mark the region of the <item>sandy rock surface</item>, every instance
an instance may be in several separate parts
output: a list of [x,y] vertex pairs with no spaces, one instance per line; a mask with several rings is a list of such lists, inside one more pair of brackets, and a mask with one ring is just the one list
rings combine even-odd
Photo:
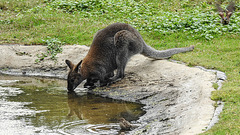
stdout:
[[[164,60],[153,60],[140,55],[135,55],[129,62],[126,69],[126,75],[124,79],[108,87],[98,88],[91,92],[107,97],[129,101],[137,102],[145,104],[144,110],[146,110],[146,114],[144,115],[137,121],[141,126],[129,133],[132,134],[182,134],[197,134],[203,132],[209,124],[214,112],[213,102],[210,97],[213,90],[212,83],[216,82],[217,78],[215,74],[211,72],[207,72],[195,67],[188,67],[182,64],[175,63]],[[57,62],[47,59],[39,63],[34,63],[37,58],[36,55],[46,52],[46,46],[34,46],[12,45],[0,45],[0,72],[5,74],[24,75],[53,76],[53,77],[66,78],[68,69],[64,59],[68,59],[77,64],[86,55],[89,48],[85,46],[76,45],[68,46],[63,46],[63,52],[57,55]],[[81,84],[77,90],[81,90],[82,85]]]

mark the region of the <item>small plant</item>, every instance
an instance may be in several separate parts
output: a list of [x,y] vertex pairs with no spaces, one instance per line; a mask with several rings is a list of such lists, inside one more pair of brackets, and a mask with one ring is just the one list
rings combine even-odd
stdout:
[[212,86],[215,90],[217,90],[219,86],[218,85],[217,83],[213,83]]
[[47,57],[49,56],[50,58],[51,59],[56,61],[57,59],[56,54],[57,56],[57,54],[62,52],[62,45],[65,44],[56,38],[51,38],[49,36],[47,40],[42,40],[46,43],[47,47],[47,52],[45,53],[37,54],[38,59],[35,60],[36,63],[38,63],[42,61]]

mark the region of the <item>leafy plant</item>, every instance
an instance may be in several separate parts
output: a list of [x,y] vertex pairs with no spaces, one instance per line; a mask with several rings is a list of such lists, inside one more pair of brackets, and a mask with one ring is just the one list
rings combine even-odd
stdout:
[[187,9],[183,11],[162,11],[158,9],[158,5],[154,5],[151,3],[146,3],[142,1],[137,2],[133,0],[120,1],[116,0],[53,0],[51,1],[45,1],[49,7],[61,10],[67,13],[73,13],[80,12],[82,16],[87,17],[101,17],[116,21],[117,22],[123,22],[128,23],[134,26],[139,30],[147,31],[152,32],[157,32],[165,34],[170,34],[175,32],[182,31],[187,33],[194,39],[198,38],[202,38],[210,40],[219,35],[226,33],[233,33],[240,34],[240,21],[239,12],[234,13],[231,19],[231,24],[223,26],[219,21],[220,19],[217,13],[215,13],[215,9],[214,5],[207,4],[206,2],[202,2],[202,6],[197,6],[192,10],[186,10],[193,5],[187,1],[183,1],[181,4],[182,7]]
[[47,40],[43,40],[47,46],[47,52],[45,53],[37,54],[38,59],[35,60],[36,63],[40,63],[39,62],[44,60],[45,58],[49,56],[50,58],[51,59],[56,61],[57,59],[56,54],[57,56],[57,54],[62,52],[62,45],[65,43],[63,43],[59,40],[56,38],[51,38],[49,36]]

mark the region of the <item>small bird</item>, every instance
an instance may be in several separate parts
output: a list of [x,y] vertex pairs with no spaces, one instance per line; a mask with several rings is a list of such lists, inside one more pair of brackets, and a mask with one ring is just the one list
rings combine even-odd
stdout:
[[[216,7],[218,12],[219,12],[219,16],[221,17],[221,22],[224,26],[225,25],[229,24],[231,15],[232,15],[235,10],[235,4],[232,0],[227,7],[226,9],[228,10],[226,10],[222,9],[219,3],[216,3]],[[224,17],[224,11],[226,13],[226,17]]]
[[121,118],[119,119],[120,125],[121,130],[129,130],[133,127],[132,126],[128,121],[123,118]]

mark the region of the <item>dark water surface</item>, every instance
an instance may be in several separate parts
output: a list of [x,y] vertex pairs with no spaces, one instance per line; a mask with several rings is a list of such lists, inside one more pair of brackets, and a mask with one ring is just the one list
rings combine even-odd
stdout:
[[87,89],[81,89],[73,93],[68,93],[66,89],[66,81],[64,80],[44,78],[30,77],[8,76],[0,75],[0,128],[5,130],[0,130],[0,134],[46,134],[50,133],[57,134],[118,134],[120,129],[118,122],[118,120],[121,116],[130,121],[135,121],[145,113],[141,109],[144,105],[129,102],[121,101],[105,98],[87,93]]

